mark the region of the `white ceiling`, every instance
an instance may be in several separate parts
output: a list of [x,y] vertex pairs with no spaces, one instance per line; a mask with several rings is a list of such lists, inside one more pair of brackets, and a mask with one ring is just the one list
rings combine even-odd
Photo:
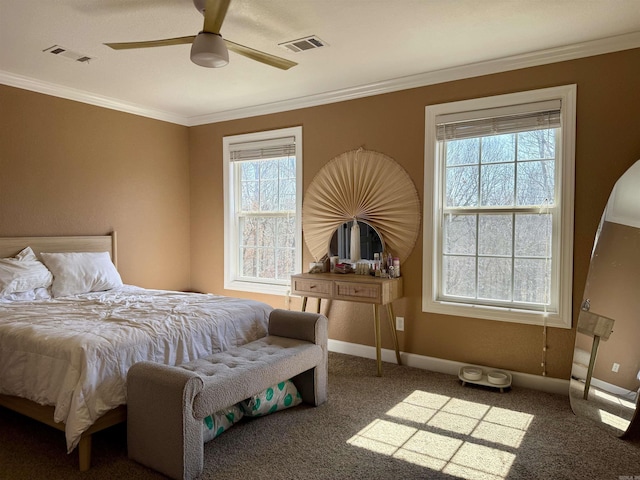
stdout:
[[[459,78],[640,46],[640,0],[232,0],[220,33],[227,39],[298,62],[297,66],[284,72],[230,52],[230,64],[217,70],[197,66],[189,61],[189,45],[119,51],[106,47],[102,43],[159,39],[196,34],[202,27],[203,19],[190,0],[0,0],[0,83],[64,97],[188,125],[266,113],[374,94]],[[280,47],[279,43],[315,34],[330,46],[296,54]],[[55,44],[94,59],[87,64],[42,52]]]

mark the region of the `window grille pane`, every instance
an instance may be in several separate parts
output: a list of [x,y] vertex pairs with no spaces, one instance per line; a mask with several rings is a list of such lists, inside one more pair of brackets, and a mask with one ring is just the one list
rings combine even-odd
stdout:
[[260,190],[258,181],[241,181],[241,190],[240,211],[244,212],[248,212],[257,211],[259,207],[259,194]]
[[463,297],[475,298],[476,294],[476,257],[443,256],[443,277],[444,281],[443,290],[445,295]]
[[258,260],[259,264],[257,269],[256,278],[272,279],[276,278],[275,271],[275,248],[262,248],[258,250]]
[[259,194],[260,192],[258,162],[244,162],[238,164],[241,194],[240,200],[239,211],[246,212],[257,211],[259,207]]
[[517,205],[522,206],[551,206],[555,205],[554,194],[555,183],[554,164],[554,160],[548,160],[544,161],[538,161],[518,162],[517,180]]
[[276,246],[280,248],[288,248],[293,249],[295,246],[295,216],[290,216],[288,217],[282,217],[276,219],[277,236]]
[[476,251],[476,215],[445,215],[443,228],[444,250],[445,254],[466,255],[475,255]]
[[247,277],[257,277],[257,270],[258,264],[257,253],[257,249],[252,247],[250,248],[244,247],[240,247],[239,251],[240,255],[240,267],[241,275]]
[[253,247],[258,245],[258,223],[257,219],[249,217],[241,217],[239,220],[239,225],[240,235],[239,242],[240,246],[249,246]]
[[479,215],[479,235],[478,250],[480,255],[512,256],[513,222],[513,218],[511,214],[505,214],[503,215]]
[[518,160],[529,160],[548,159],[555,158],[555,129],[546,129],[544,130],[535,130],[518,134],[518,152],[517,156]]
[[273,180],[269,180],[261,179],[260,186],[260,212],[273,212],[278,210],[279,202],[279,192],[278,185],[279,183],[277,179]]
[[276,272],[277,270],[276,278],[280,280],[288,280],[290,276],[294,269],[294,260],[295,250],[292,248],[277,248],[276,251]]
[[295,181],[296,175],[296,164],[295,157],[292,156],[288,157],[284,157],[279,160],[279,170],[280,168],[279,177],[282,179],[294,179]]
[[495,135],[482,138],[482,155],[481,159],[482,163],[509,162],[515,162],[515,134],[504,134],[502,135]]
[[268,217],[266,218],[257,218],[258,228],[258,245],[262,247],[274,247],[276,243],[276,227],[275,223],[276,219]]
[[482,165],[481,170],[481,205],[486,206],[505,206],[514,204],[514,193],[515,187],[514,183],[515,177],[515,163],[505,163],[503,164],[496,164]]
[[259,175],[259,161],[247,161],[245,162],[239,162],[238,164],[241,169],[241,181],[259,180],[260,176]]
[[478,138],[471,138],[469,139],[448,141],[446,147],[447,151],[446,156],[446,165],[448,166],[477,164],[479,161],[479,149],[480,143]]
[[520,257],[538,257],[547,258],[551,256],[552,236],[552,215],[548,214],[517,214],[515,218],[515,256]]
[[477,206],[478,202],[478,191],[479,187],[478,166],[469,166],[467,167],[452,167],[446,169],[446,207],[453,207]]
[[478,298],[493,300],[511,301],[512,271],[512,262],[511,258],[482,257],[478,259]]
[[549,303],[550,294],[551,262],[546,259],[515,259],[514,264],[514,301],[544,305]]
[[260,176],[261,180],[277,180],[279,177],[279,170],[278,166],[279,162],[276,158],[275,160],[263,160],[259,161]]
[[279,210],[282,211],[292,212],[295,211],[296,199],[296,178],[287,178],[282,180],[281,179],[279,190],[279,198],[280,206]]

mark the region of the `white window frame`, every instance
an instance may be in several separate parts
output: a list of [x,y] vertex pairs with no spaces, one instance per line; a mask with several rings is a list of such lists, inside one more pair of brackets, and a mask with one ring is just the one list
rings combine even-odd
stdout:
[[237,194],[237,187],[231,154],[233,144],[275,140],[286,137],[295,137],[296,177],[296,206],[295,219],[296,223],[295,236],[294,273],[301,271],[302,257],[302,126],[223,137],[223,164],[224,226],[224,289],[256,293],[286,296],[290,291],[290,277],[285,281],[254,281],[241,278],[239,274],[239,241],[238,237],[239,227],[238,215],[236,214]]
[[[572,324],[573,231],[574,219],[575,142],[576,116],[576,84],[442,104],[426,106],[425,131],[423,253],[423,276],[422,311],[459,316],[563,328],[571,328]],[[460,303],[438,300],[438,292],[442,232],[440,224],[443,172],[438,160],[438,144],[436,136],[436,116],[461,113],[494,108],[506,108],[529,103],[542,102],[550,100],[561,100],[561,134],[557,144],[558,150],[555,174],[556,197],[560,203],[558,213],[554,218],[558,223],[553,230],[560,235],[555,266],[552,271],[558,286],[555,292],[551,293],[554,311],[537,311],[469,303]]]

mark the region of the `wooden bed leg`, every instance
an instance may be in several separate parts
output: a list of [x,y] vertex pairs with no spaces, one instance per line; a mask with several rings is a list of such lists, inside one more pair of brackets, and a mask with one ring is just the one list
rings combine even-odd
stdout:
[[79,461],[79,467],[81,472],[88,471],[90,467],[91,459],[91,435],[83,435],[80,440],[78,445]]

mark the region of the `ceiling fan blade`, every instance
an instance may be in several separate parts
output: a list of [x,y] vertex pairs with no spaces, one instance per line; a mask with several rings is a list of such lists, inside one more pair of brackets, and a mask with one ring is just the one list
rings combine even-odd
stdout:
[[193,43],[196,36],[187,36],[183,37],[179,37],[167,39],[146,41],[132,42],[108,43],[103,44],[116,50],[141,48],[158,47]]
[[280,69],[287,70],[292,67],[297,65],[297,63],[280,57],[256,50],[236,43],[226,39],[225,40],[228,49],[234,52],[249,58]]
[[231,0],[206,0],[206,4],[204,14],[204,25],[203,32],[219,34]]

